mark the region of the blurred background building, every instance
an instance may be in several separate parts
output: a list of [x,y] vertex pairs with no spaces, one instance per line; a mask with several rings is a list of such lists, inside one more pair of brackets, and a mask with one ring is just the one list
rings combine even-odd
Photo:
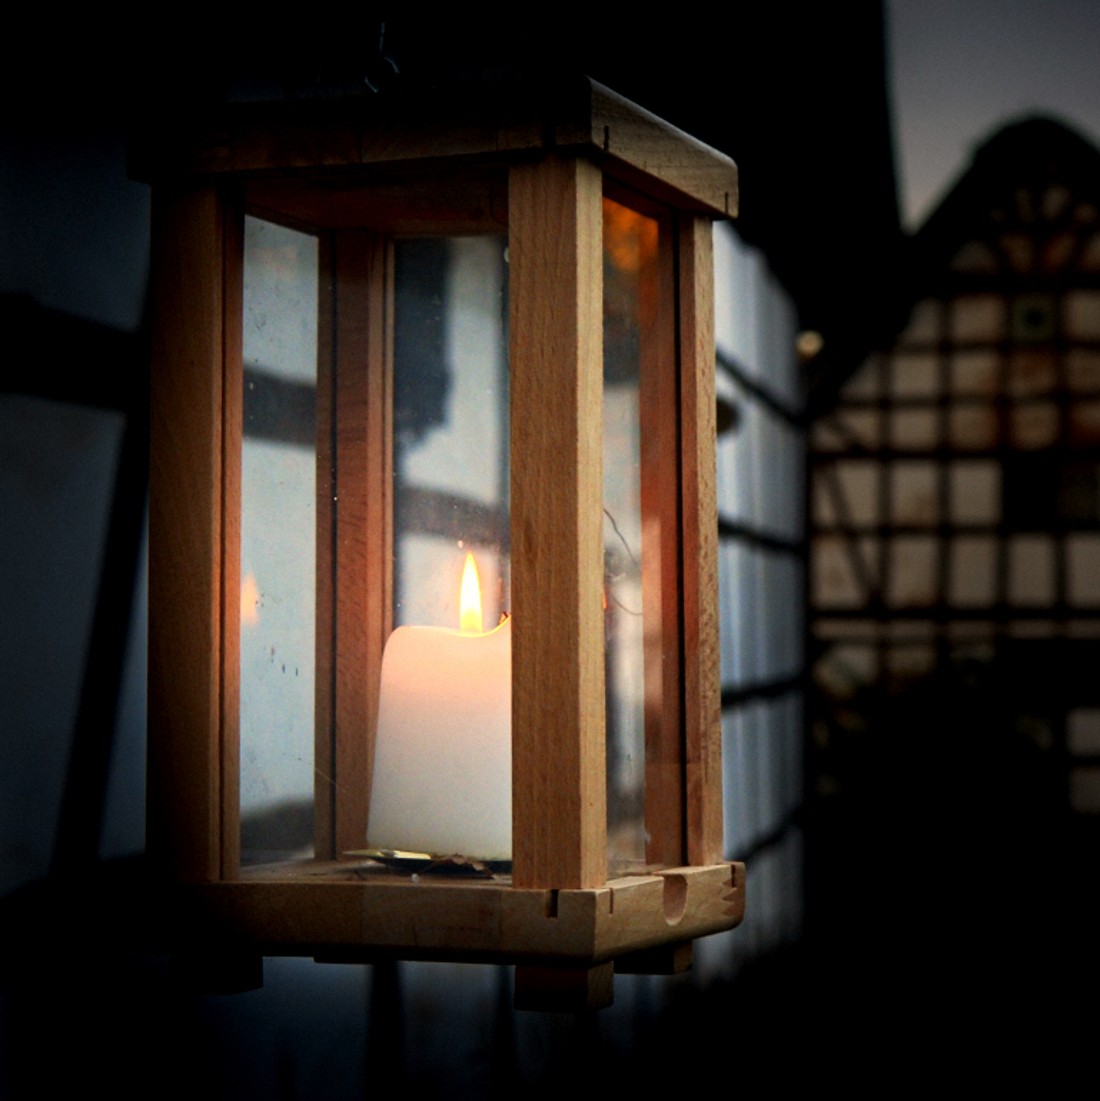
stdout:
[[[953,959],[966,938],[969,966],[998,971],[1003,952],[1019,935],[1003,926],[1004,884],[1026,876],[1041,899],[1042,915],[1029,921],[1029,964],[1039,956],[1052,973],[1081,967],[1091,948],[1091,871],[1098,821],[1100,536],[1097,451],[1100,313],[1096,268],[1100,257],[1100,154],[1079,135],[1048,119],[1034,118],[1005,127],[977,151],[973,163],[909,243],[897,293],[905,297],[904,326],[847,375],[816,379],[811,450],[813,714],[808,766],[815,810],[810,869],[817,879],[843,878],[843,895],[899,934],[911,933]],[[914,867],[928,862],[952,902],[951,923],[930,935],[907,907]],[[1014,973],[1013,984],[1040,982],[1024,965]]]

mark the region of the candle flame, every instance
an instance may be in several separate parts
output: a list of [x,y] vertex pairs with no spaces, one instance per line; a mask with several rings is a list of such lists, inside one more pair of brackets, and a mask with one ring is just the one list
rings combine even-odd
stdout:
[[466,558],[462,576],[460,600],[460,628],[463,632],[474,633],[481,633],[483,629],[482,604],[479,577],[473,554],[468,552]]

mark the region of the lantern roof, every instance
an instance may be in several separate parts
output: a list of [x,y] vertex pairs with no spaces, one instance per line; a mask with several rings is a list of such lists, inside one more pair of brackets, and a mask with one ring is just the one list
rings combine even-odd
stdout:
[[523,160],[552,153],[590,158],[611,176],[671,205],[720,218],[736,215],[739,187],[734,161],[588,77],[572,76],[487,82],[452,94],[428,93],[231,103],[167,123],[162,118],[130,142],[130,170],[133,177],[151,182],[182,177],[322,175],[384,178],[418,168],[429,171]]

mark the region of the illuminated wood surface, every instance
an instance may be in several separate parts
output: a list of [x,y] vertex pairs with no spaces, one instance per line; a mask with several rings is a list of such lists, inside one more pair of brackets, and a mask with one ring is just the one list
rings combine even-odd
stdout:
[[318,406],[318,462],[316,762],[317,855],[328,858],[365,844],[382,653],[392,620],[392,246],[377,234],[346,230],[323,239],[320,299]]
[[602,457],[602,181],[599,171],[585,160],[553,160],[513,167],[509,189],[512,597],[516,627],[513,637],[513,862],[515,882],[518,887],[592,887],[606,879],[606,793],[603,626]]
[[721,858],[723,842],[722,815],[721,710],[719,667],[716,432],[712,226],[708,220],[683,214],[680,229],[680,327],[682,461],[685,756],[688,863],[707,864]]
[[192,120],[185,126],[161,125],[130,145],[131,172],[144,179],[183,174],[210,175],[356,166],[371,169],[424,160],[440,162],[516,157],[553,151],[599,162],[604,170],[632,186],[642,181],[646,192],[672,204],[717,217],[735,216],[738,202],[737,171],[730,159],[587,77],[572,75],[563,78],[455,91],[452,97],[384,102],[359,97],[346,100],[240,104],[218,110],[217,118]]
[[345,863],[320,861],[246,869],[238,882],[213,884],[200,889],[207,918],[251,939],[266,952],[351,960],[388,955],[411,959],[438,959],[586,966],[732,928],[744,915],[744,866],[736,863],[666,869],[656,873],[613,879],[596,888],[575,890],[521,889],[505,880],[480,882],[421,875],[416,881],[375,868],[357,869]]

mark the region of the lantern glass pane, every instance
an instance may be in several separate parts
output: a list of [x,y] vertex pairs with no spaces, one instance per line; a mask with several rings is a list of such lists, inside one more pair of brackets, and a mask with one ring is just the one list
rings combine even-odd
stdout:
[[506,319],[506,243],[501,237],[448,237],[395,242],[393,382],[394,627],[383,656],[367,838],[372,847],[505,862],[511,859],[511,623],[499,624],[509,605],[509,426]]
[[313,855],[316,416],[318,257],[317,238],[254,218],[246,218],[244,256],[243,337],[244,374],[241,545],[240,726],[240,794],[242,863]]
[[509,424],[506,317],[506,249],[503,237],[451,237],[398,241],[395,247],[394,413],[394,624],[459,628],[460,585],[466,552],[474,554],[480,581],[484,630],[496,626],[502,614],[509,611]]
[[603,399],[604,473],[605,648],[607,757],[608,861],[612,874],[646,858],[645,801],[645,641],[643,607],[640,387],[646,340],[652,340],[657,304],[657,264],[658,224],[652,219],[606,198],[604,202],[604,395]]

